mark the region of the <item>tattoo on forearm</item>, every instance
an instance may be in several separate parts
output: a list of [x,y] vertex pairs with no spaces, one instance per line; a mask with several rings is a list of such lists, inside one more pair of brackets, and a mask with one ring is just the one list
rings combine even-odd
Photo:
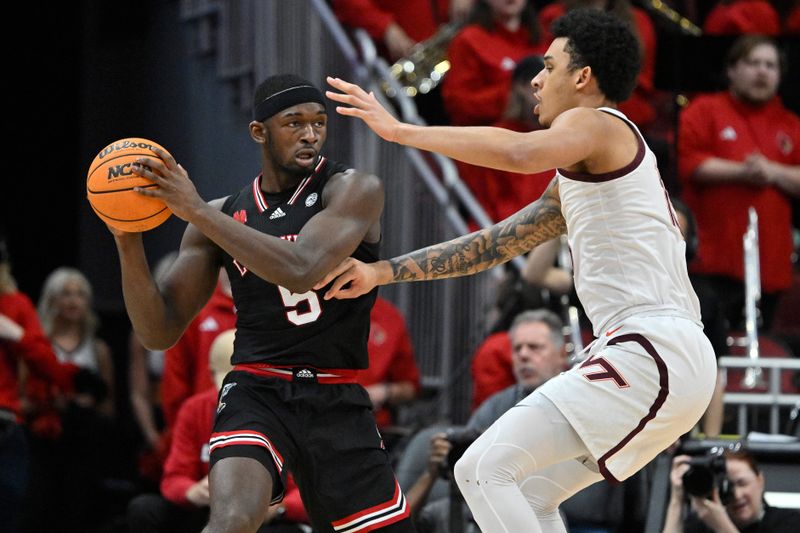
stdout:
[[393,273],[393,281],[417,281],[471,275],[488,269],[528,252],[537,245],[552,239],[566,232],[566,224],[561,212],[557,178],[552,182],[541,198],[505,220],[493,226],[447,242],[427,247],[389,260]]

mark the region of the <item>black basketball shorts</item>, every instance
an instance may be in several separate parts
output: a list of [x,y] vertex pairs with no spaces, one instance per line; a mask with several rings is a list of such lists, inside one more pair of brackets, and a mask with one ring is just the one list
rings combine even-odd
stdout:
[[413,531],[405,498],[394,476],[388,455],[374,420],[371,402],[364,388],[355,383],[321,384],[302,370],[286,379],[256,375],[248,371],[234,370],[228,374],[221,388],[214,428],[210,443],[211,468],[220,460],[227,457],[251,457],[259,461],[271,473],[273,481],[273,502],[283,497],[283,480],[289,471],[297,485],[315,533],[364,533],[375,530],[405,532]]

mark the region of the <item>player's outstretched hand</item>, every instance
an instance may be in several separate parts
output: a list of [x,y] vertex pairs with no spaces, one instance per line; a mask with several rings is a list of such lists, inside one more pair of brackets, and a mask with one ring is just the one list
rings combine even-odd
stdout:
[[328,83],[334,88],[342,92],[326,91],[326,96],[334,101],[347,104],[351,107],[337,106],[336,111],[343,115],[357,117],[364,121],[374,132],[387,141],[394,142],[397,138],[397,129],[402,124],[380,104],[372,92],[368,93],[359,86],[337,78],[327,77]]
[[342,299],[352,299],[367,293],[378,285],[378,276],[374,263],[366,264],[349,256],[343,261],[314,286],[315,291],[321,289],[333,281],[333,283],[324,296],[325,301],[333,298]]

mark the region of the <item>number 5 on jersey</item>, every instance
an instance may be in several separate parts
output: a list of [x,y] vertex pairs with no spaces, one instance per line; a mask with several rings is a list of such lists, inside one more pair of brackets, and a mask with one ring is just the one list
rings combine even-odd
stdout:
[[294,293],[281,286],[278,286],[279,291],[284,305],[287,309],[286,314],[288,320],[295,325],[304,325],[316,321],[322,313],[321,306],[317,294],[313,290],[302,293]]

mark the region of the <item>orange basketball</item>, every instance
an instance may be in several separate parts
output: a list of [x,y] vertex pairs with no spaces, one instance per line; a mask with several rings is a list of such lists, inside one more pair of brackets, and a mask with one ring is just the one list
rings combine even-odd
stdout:
[[152,147],[164,148],[151,140],[140,138],[125,138],[112,143],[99,152],[90,165],[87,177],[87,197],[91,206],[97,215],[110,226],[128,232],[143,232],[157,227],[170,217],[171,212],[164,202],[158,199],[144,196],[134,191],[134,187],[150,188],[157,187],[153,182],[133,173],[132,164],[139,158],[143,156],[159,159]]

